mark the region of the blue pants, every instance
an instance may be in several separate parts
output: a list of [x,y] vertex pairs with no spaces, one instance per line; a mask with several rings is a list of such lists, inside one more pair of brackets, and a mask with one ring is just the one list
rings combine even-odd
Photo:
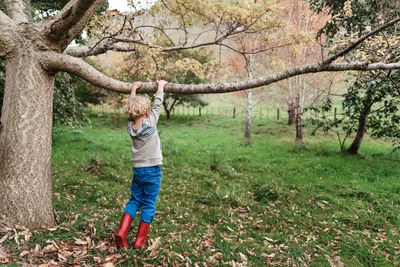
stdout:
[[161,184],[161,168],[158,166],[153,167],[133,168],[133,175],[132,184],[130,189],[131,193],[131,197],[126,206],[124,213],[128,213],[134,219],[138,210],[142,208],[140,220],[147,223],[151,223],[153,219],[156,209],[155,205],[156,203]]

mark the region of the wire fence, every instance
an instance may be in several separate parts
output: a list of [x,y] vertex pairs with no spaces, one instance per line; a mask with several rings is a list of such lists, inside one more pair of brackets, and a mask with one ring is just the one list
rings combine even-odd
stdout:
[[[172,116],[200,116],[198,117],[215,116],[237,119],[246,119],[246,109],[243,107],[228,107],[230,108],[222,107],[210,107],[208,106],[202,107],[178,106],[173,108],[170,114]],[[288,111],[283,109],[279,108],[261,106],[259,107],[253,107],[251,111],[252,113],[252,118],[263,119],[272,119],[281,120],[288,119],[289,115]],[[331,111],[318,114],[311,110],[307,110],[303,111],[303,119],[320,117],[323,116],[331,119],[338,118],[342,115],[340,110],[336,107]],[[108,114],[114,114],[117,112],[123,116],[123,108],[119,109],[110,108],[105,105],[99,105],[88,109],[91,111],[95,111],[99,113]],[[164,108],[161,114],[165,114]]]
[[[171,116],[220,116],[222,117],[244,119],[246,118],[246,109],[243,107],[221,108],[219,107],[188,107],[180,106],[174,108],[171,112]],[[251,112],[252,114],[252,118],[265,119],[274,119],[278,120],[283,119],[288,119],[289,115],[288,111],[278,108],[256,107],[258,108],[252,108]],[[314,118],[317,116],[322,116],[333,119],[338,118],[341,114],[337,108],[335,108],[329,112],[324,112],[317,115],[316,113],[310,110],[303,111],[303,118]]]

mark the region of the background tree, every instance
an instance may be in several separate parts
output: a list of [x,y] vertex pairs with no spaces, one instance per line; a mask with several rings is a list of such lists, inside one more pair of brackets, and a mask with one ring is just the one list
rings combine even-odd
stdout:
[[[285,19],[285,30],[278,33],[282,39],[292,40],[293,44],[275,50],[273,66],[278,69],[286,68],[317,61],[324,56],[320,47],[323,40],[317,38],[317,32],[325,23],[327,19],[326,14],[322,13],[318,15],[312,12],[309,6],[305,1],[296,0],[294,1],[283,1],[283,15]],[[296,128],[296,141],[303,141],[303,133],[302,129],[303,119],[303,109],[306,104],[318,100],[321,94],[320,86],[322,86],[321,80],[325,79],[324,74],[310,74],[306,75],[298,76],[282,81],[284,89],[288,113],[288,125],[295,124]]]
[[[365,134],[369,128],[373,137],[394,137],[398,135],[395,125],[397,121],[398,76],[396,72],[372,71],[361,74],[357,74],[355,78],[344,97],[342,105],[344,118],[332,121],[324,117],[312,122],[317,128],[321,127],[325,130],[335,129],[339,137],[338,127],[344,131],[344,137],[340,141],[342,151],[346,151],[351,154],[357,154]],[[368,1],[362,2],[349,0],[347,1],[329,1],[323,2],[311,1],[317,11],[326,6],[332,12],[332,18],[322,29],[321,34],[324,33],[331,38],[336,35],[346,39],[346,41],[331,43],[330,47],[333,51],[342,49],[347,43],[348,39],[354,40],[372,27],[377,27],[400,15],[400,3],[396,1]],[[372,62],[383,61],[389,63],[398,61],[400,54],[398,36],[400,32],[398,27],[394,27],[381,32],[361,45],[358,50],[348,54],[347,59],[352,60],[357,59]],[[354,139],[349,147],[345,150],[345,140],[353,133],[355,133]],[[329,100],[322,108],[328,110],[332,107]],[[346,28],[346,32],[339,32],[340,27]]]
[[[264,0],[252,5],[244,1],[237,2],[225,1],[162,1],[163,12],[174,12],[178,21],[185,24],[176,24],[184,31],[194,20],[215,25],[215,39],[197,43],[184,38],[165,47],[154,44],[154,39],[146,40],[131,20],[140,14],[134,14],[132,18],[125,18],[117,31],[107,32],[113,27],[106,27],[97,42],[73,47],[67,47],[75,39],[79,37],[87,25],[89,29],[93,24],[102,22],[103,18],[115,16],[114,12],[107,12],[103,15],[92,17],[103,4],[104,0],[70,0],[60,12],[35,22],[30,15],[30,2],[23,0],[3,1],[6,12],[0,11],[0,59],[4,60],[6,77],[2,110],[0,137],[0,220],[1,224],[13,225],[17,224],[35,227],[54,224],[52,203],[51,158],[52,109],[55,74],[59,72],[68,72],[76,75],[99,87],[121,93],[129,93],[132,84],[113,79],[100,72],[78,57],[101,54],[109,50],[128,51],[134,50],[136,45],[145,46],[163,51],[182,50],[215,44],[229,46],[222,41],[239,33],[249,32],[259,24],[268,25],[274,14],[271,1]],[[389,69],[400,68],[400,64],[371,63],[365,62],[333,63],[337,58],[351,50],[359,43],[377,32],[398,22],[400,18],[396,19],[367,35],[334,56],[324,61],[288,69],[278,73],[266,75],[250,80],[233,83],[187,85],[172,83],[167,85],[165,89],[166,93],[180,93],[184,94],[233,92],[267,85],[290,77],[311,72],[357,70]],[[156,90],[155,83],[144,83],[138,93],[150,93]],[[260,14],[254,20],[250,13]],[[218,27],[223,21],[228,27]],[[150,11],[157,12],[159,5]],[[163,21],[164,25],[172,25],[167,21]]]

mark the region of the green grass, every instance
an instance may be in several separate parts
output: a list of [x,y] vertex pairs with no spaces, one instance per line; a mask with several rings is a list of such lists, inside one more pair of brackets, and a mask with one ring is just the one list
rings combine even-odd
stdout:
[[[163,147],[164,160],[162,182],[155,219],[150,229],[148,241],[154,246],[148,250],[116,251],[111,240],[118,228],[124,206],[130,195],[129,189],[131,180],[130,146],[132,142],[124,129],[115,128],[108,119],[92,117],[92,123],[80,129],[56,126],[53,137],[53,175],[54,205],[58,226],[51,230],[34,231],[28,241],[24,241],[23,230],[18,230],[20,245],[13,240],[4,241],[13,255],[13,260],[18,262],[45,263],[51,261],[84,264],[97,264],[111,261],[123,265],[164,265],[195,264],[211,266],[245,263],[251,266],[265,266],[269,263],[278,265],[317,266],[343,265],[348,266],[392,266],[400,264],[400,224],[398,212],[400,207],[400,153],[393,151],[389,143],[367,139],[360,149],[360,157],[340,153],[336,140],[330,136],[305,137],[306,144],[294,144],[294,128],[287,126],[283,120],[253,120],[252,141],[243,140],[244,123],[240,120],[217,117],[178,116],[168,121],[162,117],[158,125]],[[128,236],[131,247],[138,223],[137,217]],[[51,249],[52,241],[60,248],[42,252],[44,247]],[[28,255],[19,256],[22,251],[30,251]]]

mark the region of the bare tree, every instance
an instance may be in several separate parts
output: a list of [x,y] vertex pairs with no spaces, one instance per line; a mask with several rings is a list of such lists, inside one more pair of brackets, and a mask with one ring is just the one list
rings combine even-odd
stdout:
[[[99,87],[118,92],[129,93],[131,84],[113,79],[101,73],[81,59],[73,56],[103,53],[110,49],[131,48],[120,44],[131,39],[123,39],[124,33],[103,40],[94,46],[83,48],[66,48],[79,34],[104,0],[71,0],[59,13],[37,22],[31,21],[28,12],[28,0],[15,0],[3,2],[8,14],[0,12],[0,58],[5,61],[6,81],[2,112],[0,136],[0,223],[10,225],[18,224],[35,227],[55,224],[52,206],[51,157],[52,111],[53,93],[55,74],[60,71],[72,73]],[[388,69],[400,68],[400,64],[371,63],[365,62],[331,63],[337,58],[332,58],[327,61],[291,68],[284,71],[245,81],[230,83],[204,84],[195,85],[169,84],[164,90],[168,93],[189,94],[200,93],[218,93],[238,91],[258,87],[301,74],[328,71]],[[153,83],[144,83],[139,92],[155,92],[157,86]],[[194,48],[191,46],[181,45],[173,47],[158,47],[158,49],[166,51],[170,50]],[[151,45],[145,42],[136,41],[137,45]],[[384,26],[390,26],[400,20],[400,18]]]

